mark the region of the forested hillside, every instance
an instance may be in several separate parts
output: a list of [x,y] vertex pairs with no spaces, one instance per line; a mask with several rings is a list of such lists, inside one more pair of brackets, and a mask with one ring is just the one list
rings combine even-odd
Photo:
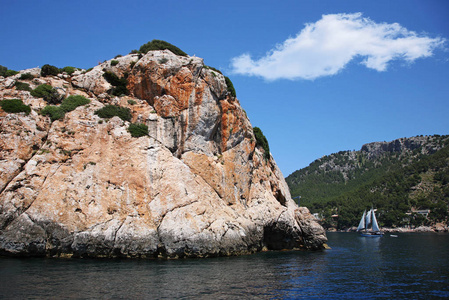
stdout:
[[[318,213],[323,217],[323,226],[344,229],[357,225],[363,210],[372,207],[377,208],[378,220],[381,226],[389,227],[429,225],[440,222],[447,223],[449,198],[449,136],[434,135],[403,138],[389,142],[377,142],[364,145],[359,151],[343,151],[326,156],[315,161],[305,168],[294,172],[286,178],[293,197],[301,196],[300,201],[300,206],[306,206],[314,213]],[[416,212],[419,210],[430,210],[427,218]]]

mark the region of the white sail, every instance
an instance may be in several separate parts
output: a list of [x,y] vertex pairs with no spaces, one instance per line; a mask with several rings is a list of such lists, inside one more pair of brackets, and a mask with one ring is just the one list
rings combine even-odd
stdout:
[[366,210],[365,210],[358,226],[357,230],[362,236],[373,237],[381,237],[383,234],[380,230],[375,214],[375,211],[372,207],[367,213]]
[[365,222],[366,210],[365,210],[358,226],[357,231],[359,231],[365,229]]
[[372,212],[372,230],[375,231],[380,231],[377,221],[374,211],[373,209]]
[[371,209],[366,215],[365,225],[366,227],[364,228],[368,229],[368,228],[371,224],[371,215],[373,210]]

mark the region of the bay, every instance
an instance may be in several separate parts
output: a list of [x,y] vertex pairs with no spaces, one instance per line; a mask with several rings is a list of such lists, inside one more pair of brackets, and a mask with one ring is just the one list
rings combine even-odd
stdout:
[[449,234],[405,233],[393,238],[388,234],[381,238],[365,238],[353,233],[328,233],[330,250],[314,252],[292,251],[267,252],[246,256],[203,259],[159,260],[53,259],[31,258],[0,258],[0,299],[6,299],[394,299],[449,299]]

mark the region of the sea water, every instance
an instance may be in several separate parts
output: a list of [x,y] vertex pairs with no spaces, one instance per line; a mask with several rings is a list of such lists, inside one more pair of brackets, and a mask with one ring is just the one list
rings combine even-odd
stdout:
[[416,233],[398,234],[396,238],[387,234],[381,238],[361,237],[354,233],[328,233],[330,250],[314,252],[292,251],[266,252],[248,256],[202,259],[159,260],[52,259],[32,258],[24,259],[0,258],[0,299],[6,299],[440,299],[449,298],[449,234]]

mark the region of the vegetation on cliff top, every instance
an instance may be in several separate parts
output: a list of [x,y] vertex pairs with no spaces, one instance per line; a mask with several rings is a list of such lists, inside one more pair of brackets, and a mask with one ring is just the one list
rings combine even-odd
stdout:
[[169,50],[175,54],[177,55],[184,56],[188,56],[186,53],[177,47],[165,41],[155,39],[141,46],[139,50],[142,53],[147,53],[148,51],[157,50]]
[[[378,209],[378,220],[381,226],[392,227],[409,225],[413,226],[426,225],[448,221],[449,189],[449,136],[429,136],[424,143],[417,148],[386,151],[375,156],[371,153],[366,151],[343,151],[327,156],[315,161],[306,168],[297,171],[286,178],[293,197],[301,195],[301,205],[309,207],[312,212],[320,214],[323,218],[323,225],[329,228],[346,229],[357,225],[363,210],[372,206]],[[422,217],[417,210],[431,210],[427,218]]]
[[48,76],[52,75],[55,76],[59,74],[60,73],[60,69],[52,65],[46,64],[42,66],[41,71],[41,76],[45,77]]
[[1,65],[0,66],[0,76],[7,77],[15,75],[19,73],[19,72],[12,70],[8,69],[8,68]]
[[64,72],[68,74],[68,75],[72,75],[77,69],[77,68],[69,66],[67,66],[59,70],[62,72]]
[[45,64],[41,69],[41,76],[45,77],[48,76],[53,75],[51,76],[56,76],[61,73],[67,73],[68,75],[72,75],[77,69],[77,68],[69,66],[62,68],[61,69],[55,66],[47,64]]

